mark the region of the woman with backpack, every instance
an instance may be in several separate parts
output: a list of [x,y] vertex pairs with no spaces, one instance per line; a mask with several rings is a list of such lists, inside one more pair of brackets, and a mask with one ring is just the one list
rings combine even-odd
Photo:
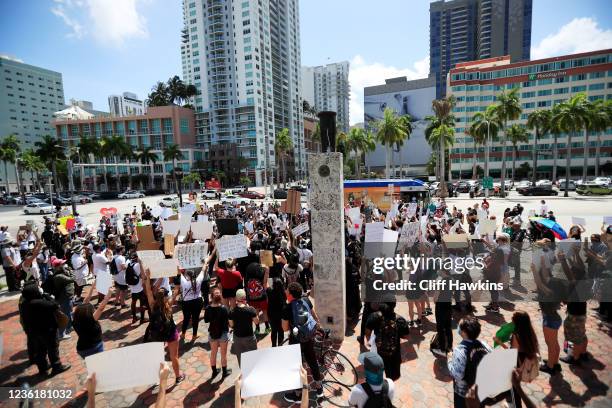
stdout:
[[209,324],[209,342],[211,350],[210,353],[210,362],[212,370],[212,374],[211,378],[215,378],[219,371],[216,364],[218,351],[220,350],[221,358],[222,376],[225,377],[231,374],[231,370],[227,368],[227,351],[229,339],[229,312],[226,306],[222,303],[223,299],[219,288],[214,288],[211,295],[212,300],[211,304],[206,307],[204,315],[204,321]]
[[136,304],[139,303],[140,317],[140,324],[145,323],[145,311],[149,310],[149,318],[151,313],[145,294],[143,285],[143,281],[141,278],[141,265],[139,262],[137,252],[132,252],[131,256],[125,271],[125,279],[130,289],[131,295],[131,303],[130,307],[132,316],[132,324],[135,324],[138,320],[136,312]]
[[[270,326],[267,313],[268,309],[268,300],[267,293],[269,272],[268,268],[258,263],[253,262],[247,266],[245,279],[246,285],[246,292],[248,304],[257,310],[258,317],[261,312],[262,318],[260,322],[263,321],[265,325],[265,332],[266,334],[270,332]],[[256,334],[260,334],[260,324],[258,324],[255,329]]]
[[181,333],[181,339],[184,339],[190,320],[192,323],[192,330],[193,330],[191,342],[194,342],[198,336],[198,327],[201,313],[203,306],[203,300],[201,294],[203,278],[202,270],[197,276],[194,270],[190,269],[191,270],[182,270],[180,277],[180,287],[182,300],[181,305],[183,313],[183,319]]
[[[150,321],[145,333],[145,341],[157,341],[166,343],[168,353],[170,357],[175,377],[175,384],[179,384],[185,379],[185,375],[180,373],[180,369],[178,353],[179,345],[179,331],[173,319],[172,307],[174,304],[178,295],[178,289],[169,300],[165,288],[158,288],[155,293],[152,292],[150,278],[148,268],[142,275],[144,287],[150,310]],[[144,269],[141,263],[140,267]]]

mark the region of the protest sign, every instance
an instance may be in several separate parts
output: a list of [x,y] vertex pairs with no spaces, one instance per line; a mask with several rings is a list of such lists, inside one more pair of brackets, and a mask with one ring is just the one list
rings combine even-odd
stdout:
[[[301,388],[300,370],[302,366],[300,346],[299,344],[279,347],[267,348],[246,352],[241,354],[241,367],[242,379],[241,394],[242,398],[246,398]],[[274,381],[269,380],[274,377]]]
[[67,230],[70,231],[74,230],[76,227],[76,220],[73,218],[68,218],[65,225]]
[[245,235],[226,235],[216,241],[216,245],[218,252],[219,257],[219,261],[223,261],[229,258],[240,258],[248,256],[247,247],[247,243]]
[[198,217],[198,222],[191,223],[191,227],[192,235],[194,239],[205,240],[211,238],[213,231],[213,225],[206,217],[206,219]]
[[180,235],[186,235],[189,233],[191,225],[191,216],[189,215],[181,214],[179,220],[179,227]]
[[560,250],[566,255],[568,256],[573,255],[576,251],[580,251],[580,249],[581,241],[577,239],[572,238],[568,238],[566,239],[557,241],[557,245]]
[[64,227],[66,226],[59,225],[58,224],[57,229],[62,235],[68,235],[68,232],[66,228]]
[[200,243],[184,244],[177,245],[174,249],[174,256],[178,261],[180,268],[184,269],[201,268],[203,264],[202,260],[207,257],[208,244],[203,242]]
[[361,222],[360,208],[358,207],[353,207],[348,210],[348,216],[351,220],[353,224],[356,224]]
[[293,214],[296,215],[300,213],[301,207],[301,193],[296,190],[290,189],[287,193],[287,198],[285,202],[286,211],[285,212],[289,214]]
[[572,217],[571,219],[571,223],[577,225],[585,226],[586,225],[586,221],[585,218],[579,217]]
[[216,224],[218,233],[220,236],[227,235],[235,235],[239,233],[238,226],[238,221],[234,217],[229,219],[217,219]]
[[496,230],[496,220],[484,219],[479,219],[478,224],[478,230],[481,235],[490,234],[488,235],[493,235]]
[[400,237],[400,243],[407,244],[405,245],[412,246],[416,242],[418,235],[420,223],[418,222],[412,222],[403,224]]
[[160,363],[164,363],[164,342],[150,342],[112,349],[86,357],[85,362],[89,376],[94,372],[96,376],[96,392],[106,392],[158,383]]
[[158,260],[165,259],[165,257],[164,253],[160,250],[141,250],[137,251],[138,258],[145,266],[146,267],[151,263],[152,263]]
[[156,218],[160,217],[163,211],[163,210],[160,206],[156,206],[151,209],[151,215]]
[[109,272],[97,272],[95,284],[97,292],[101,294],[106,295],[113,284],[112,277]]
[[196,210],[196,205],[193,203],[186,203],[179,209],[179,213],[182,215],[184,215],[191,216]]
[[164,237],[164,254],[166,255],[173,256],[174,253],[174,249],[175,235],[165,234]]
[[468,246],[467,234],[461,233],[463,234],[448,234],[443,236],[443,240],[446,244],[447,248],[464,248]]
[[174,216],[174,214],[173,210],[169,207],[164,207],[160,215],[160,218],[166,220],[164,219],[168,219],[173,216]]
[[260,263],[265,266],[270,267],[272,267],[274,263],[273,260],[273,252],[270,250],[260,250]]
[[485,355],[480,362],[476,371],[476,382],[479,401],[482,401],[489,397],[494,397],[512,388],[512,373],[516,365],[518,354],[518,349],[514,348],[509,349],[497,348]]
[[308,231],[309,231],[309,227],[308,222],[305,222],[301,224],[292,229],[292,231],[294,238],[296,238]]
[[406,215],[408,219],[409,219],[415,216],[416,214],[417,208],[417,204],[416,202],[412,202],[408,204],[407,212]]
[[374,222],[370,223],[365,223],[365,242],[383,242],[384,230],[384,222]]
[[151,225],[147,225],[145,226],[136,226],[136,231],[138,238],[140,242],[151,242],[155,241],[153,230]]
[[162,220],[161,223],[164,235],[169,234],[175,236],[179,233],[180,228],[180,224],[178,220]]
[[117,214],[117,208],[113,207],[108,207],[110,208],[102,208],[99,210],[100,214],[106,217],[110,217]]
[[164,259],[154,262],[147,266],[150,271],[150,278],[153,279],[165,277],[173,277],[177,275],[178,271],[178,263],[177,259],[171,258],[169,259]]

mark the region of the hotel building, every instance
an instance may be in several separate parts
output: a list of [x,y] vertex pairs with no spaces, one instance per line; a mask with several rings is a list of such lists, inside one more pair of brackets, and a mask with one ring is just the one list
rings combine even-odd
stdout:
[[[508,124],[526,125],[529,113],[539,109],[552,109],[554,105],[562,102],[579,93],[585,93],[590,101],[612,99],[612,49],[603,50],[523,62],[511,63],[509,56],[492,58],[459,64],[449,72],[447,80],[448,95],[453,95],[457,101],[454,111],[456,119],[456,142],[450,153],[452,177],[471,177],[474,148],[473,139],[464,132],[470,127],[475,112],[484,111],[488,105],[495,103],[497,95],[503,91],[518,88],[522,113],[519,119]],[[573,176],[582,175],[583,163],[584,136],[582,132],[572,136],[569,150],[567,144],[567,134],[557,134],[557,178],[565,173],[565,160],[567,153],[571,154],[571,167]],[[553,178],[553,147],[554,135],[547,133],[539,138],[537,147],[538,157],[537,177]],[[518,144],[516,167],[526,162],[532,169],[532,159],[534,132],[529,130],[529,142]],[[612,157],[612,128],[601,134],[600,165],[610,164]],[[500,141],[492,143],[489,168],[493,177],[500,177],[502,149]],[[597,134],[593,131],[589,138],[589,173],[594,174]],[[510,176],[513,146],[506,142],[506,168]],[[477,146],[477,164],[484,169],[484,147]]]

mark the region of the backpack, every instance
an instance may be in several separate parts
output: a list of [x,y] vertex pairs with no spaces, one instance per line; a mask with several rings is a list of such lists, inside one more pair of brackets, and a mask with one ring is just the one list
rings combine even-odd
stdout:
[[285,251],[285,257],[287,261],[287,264],[292,268],[296,268],[299,263],[299,254],[296,248],[292,247]]
[[247,285],[247,291],[248,299],[253,301],[260,300],[265,297],[265,290],[260,280],[254,278],[248,280]]
[[312,316],[310,308],[304,299],[298,299],[291,302],[291,306],[294,326],[297,330],[296,338],[301,343],[306,342],[314,338],[316,330],[316,322]]
[[395,353],[397,349],[398,339],[398,332],[397,323],[395,319],[385,319],[381,326],[380,331],[376,337],[376,341],[377,353],[382,357],[391,357]]
[[114,257],[113,257],[111,262],[110,263],[109,267],[111,275],[117,275],[119,272],[116,261],[117,260],[117,256],[116,256]]
[[134,265],[131,261],[127,266],[125,274],[125,278],[126,284],[133,286],[138,284],[140,278],[136,273],[134,267]]
[[489,351],[476,339],[471,346],[466,349],[467,359],[464,374],[463,380],[467,383],[468,387],[474,384],[475,382],[477,368],[479,364],[482,359]]
[[361,385],[363,389],[367,394],[368,398],[362,408],[394,408],[388,394],[389,388],[388,382],[384,379],[382,386],[381,392],[374,392],[370,385],[367,383],[362,383]]

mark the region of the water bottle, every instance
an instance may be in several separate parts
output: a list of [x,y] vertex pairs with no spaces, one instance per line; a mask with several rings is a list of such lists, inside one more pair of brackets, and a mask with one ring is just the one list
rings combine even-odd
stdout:
[[293,336],[297,338],[298,334],[298,332],[299,332],[297,327],[294,327],[292,330],[292,332]]

